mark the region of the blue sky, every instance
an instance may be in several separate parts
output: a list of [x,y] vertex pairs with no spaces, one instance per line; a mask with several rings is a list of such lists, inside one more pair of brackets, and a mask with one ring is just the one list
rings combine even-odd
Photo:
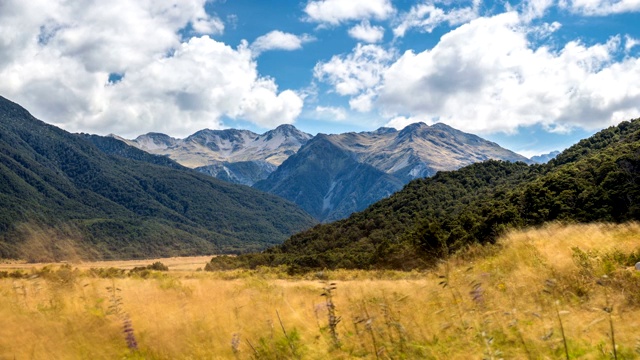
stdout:
[[521,1],[383,0],[288,0],[266,1],[244,0],[114,1],[4,0],[0,5],[0,94],[24,106],[41,119],[71,131],[134,137],[153,130],[181,138],[201,129],[246,128],[260,133],[286,122],[312,134],[372,130],[386,125],[400,128],[412,122],[443,122],[464,131],[474,133],[528,156],[565,148],[601,129],[640,115],[640,0],[525,0]]

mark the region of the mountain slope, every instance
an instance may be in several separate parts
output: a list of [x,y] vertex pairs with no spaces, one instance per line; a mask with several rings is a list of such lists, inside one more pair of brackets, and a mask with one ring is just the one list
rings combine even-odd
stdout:
[[416,178],[432,176],[439,170],[452,170],[472,163],[494,158],[511,161],[528,161],[528,159],[474,135],[464,133],[443,124],[428,126],[422,122],[405,127],[401,132],[384,127],[373,132],[350,133],[331,135],[320,134],[306,144],[286,161],[265,180],[256,183],[254,187],[283,197],[294,202],[321,221],[328,222],[344,218],[401,189],[404,184]]
[[277,197],[217,180],[161,158],[153,157],[109,140],[93,139],[98,147],[86,140],[88,135],[73,135],[35,119],[23,108],[0,96],[0,257],[13,257],[46,260],[68,257],[75,251],[80,258],[117,258],[180,255],[257,250],[284,240],[288,235],[312,225],[314,221],[298,207]]
[[492,142],[483,139],[475,135],[462,132],[442,123],[438,123],[431,126],[421,123],[414,123],[399,131],[387,128],[382,128],[374,132],[354,133],[331,135],[332,140],[340,147],[355,154],[359,162],[365,163],[400,179],[405,183],[416,178],[432,176],[438,171],[453,170],[474,163],[492,159],[530,163],[529,159],[503,148]]
[[293,269],[332,268],[397,268],[404,269],[427,266],[469,244],[493,242],[505,229],[539,225],[551,221],[580,222],[620,222],[640,219],[640,118],[605,130],[569,148],[547,164],[529,166],[522,163],[491,161],[471,165],[456,171],[440,172],[435,177],[415,180],[397,193],[346,219],[332,224],[319,225],[310,230],[293,236],[281,245],[261,254],[242,256],[237,261],[245,266],[287,264]]
[[313,139],[296,154],[291,156],[273,173],[266,180],[256,183],[254,187],[283,197],[299,205],[306,211],[318,219],[329,221],[346,217],[354,211],[362,210],[380,198],[388,196],[402,187],[402,183],[393,177],[366,164],[362,164],[355,160],[351,154],[335,145],[326,135],[320,134]]
[[223,162],[217,164],[198,167],[194,169],[200,172],[228,182],[250,186],[251,186],[260,181],[265,179],[273,172],[277,169],[277,166],[265,161],[257,160],[255,161]]
[[291,125],[281,125],[275,129],[260,135],[250,131],[233,129],[221,130],[201,130],[184,139],[176,139],[164,134],[152,133],[142,135],[133,140],[128,140],[116,137],[130,145],[153,154],[166,156],[183,165],[225,180],[250,186],[257,181],[264,179],[278,166],[291,155],[298,151],[301,146],[310,140],[312,136],[300,131]]

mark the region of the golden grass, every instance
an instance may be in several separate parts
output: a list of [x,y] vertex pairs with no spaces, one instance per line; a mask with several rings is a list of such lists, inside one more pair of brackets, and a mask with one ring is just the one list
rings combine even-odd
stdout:
[[83,270],[87,270],[91,268],[113,268],[129,270],[135,267],[141,267],[146,266],[155,262],[161,262],[174,271],[195,271],[199,269],[203,269],[206,263],[210,261],[213,256],[209,255],[207,256],[179,257],[149,259],[127,260],[100,261],[86,262],[79,260],[68,262],[52,262],[30,263],[23,261],[16,261],[18,260],[0,262],[0,271],[23,270],[37,269],[47,266],[52,266],[54,267],[69,264],[76,268]]
[[[611,265],[611,254],[631,254],[640,248],[640,226],[636,224],[621,225],[554,225],[508,234],[492,247],[473,246],[428,272],[403,272],[328,271],[291,278],[276,269],[222,272],[173,271],[153,274],[147,278],[128,277],[111,279],[91,277],[88,271],[65,269],[26,279],[0,279],[0,359],[102,359],[131,358],[156,359],[350,359],[354,358],[373,359],[549,359],[564,358],[564,343],[560,329],[560,317],[571,357],[585,359],[613,358],[609,314],[602,308],[611,307],[618,358],[634,358],[640,335],[640,286],[640,275],[634,270],[619,264]],[[335,347],[329,334],[326,301],[322,294],[322,277],[337,283],[331,297],[341,321],[336,325],[341,347]],[[128,349],[123,328],[126,315],[131,319],[138,350]]]

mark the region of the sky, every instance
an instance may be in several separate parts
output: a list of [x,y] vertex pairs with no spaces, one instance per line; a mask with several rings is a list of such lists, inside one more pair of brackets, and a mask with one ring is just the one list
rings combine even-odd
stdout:
[[73,0],[0,0],[0,95],[26,107],[35,117],[69,131],[105,135],[113,133],[130,139],[151,131],[182,138],[202,129],[240,128],[262,133],[281,124],[291,124],[311,134],[369,131],[382,127],[402,128],[413,122],[444,123],[463,131],[473,133],[527,156],[561,150],[602,129],[640,116],[640,0],[458,0]]

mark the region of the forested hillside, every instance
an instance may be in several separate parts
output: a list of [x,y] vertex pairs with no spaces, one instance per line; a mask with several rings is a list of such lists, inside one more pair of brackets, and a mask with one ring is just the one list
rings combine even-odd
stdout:
[[286,264],[293,270],[319,268],[399,268],[404,269],[429,266],[439,259],[471,243],[491,243],[506,229],[537,225],[551,221],[576,222],[620,222],[640,219],[640,119],[609,128],[572,146],[546,165],[531,165],[493,161],[476,164],[452,172],[439,172],[435,177],[416,180],[394,195],[345,220],[330,224],[319,225],[308,231],[295,235],[282,244],[263,253],[242,256],[233,264],[227,264],[229,259],[222,259],[212,262],[211,267],[237,266],[275,265]]
[[[109,140],[93,139],[99,147],[86,140],[87,135],[74,135],[35,119],[25,109],[0,97],[0,257],[19,258],[30,260],[59,260],[74,256],[82,258],[127,258],[257,251],[281,242],[292,234],[314,225],[314,220],[295,205],[282,199],[247,187],[230,184],[184,168],[170,160],[152,156]],[[138,160],[133,160],[118,155],[124,155]]]

